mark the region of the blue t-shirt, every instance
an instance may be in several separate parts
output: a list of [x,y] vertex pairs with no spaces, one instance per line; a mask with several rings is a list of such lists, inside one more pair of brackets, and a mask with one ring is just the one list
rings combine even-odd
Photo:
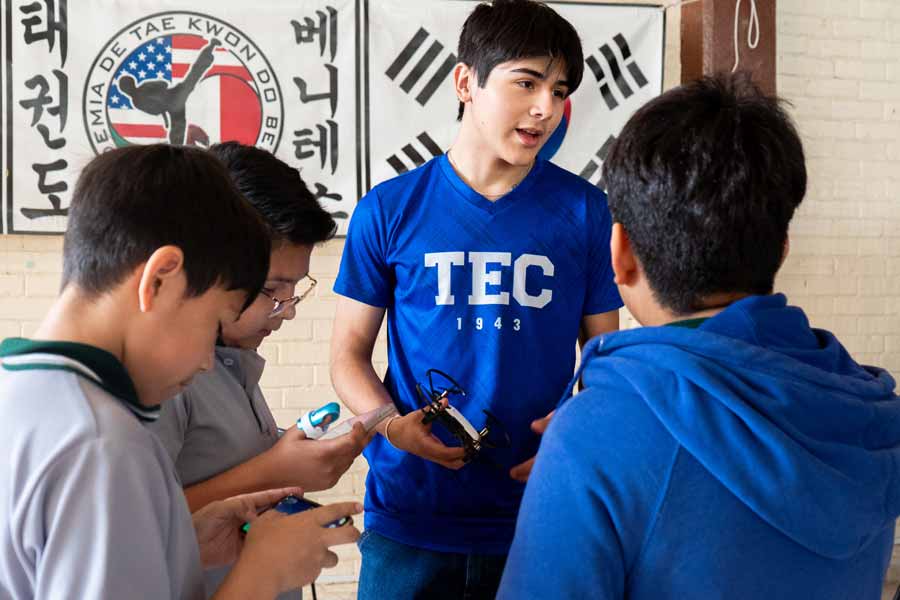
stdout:
[[[334,292],[373,306],[387,308],[389,369],[384,384],[403,415],[423,406],[416,393],[417,381],[427,386],[426,373],[431,367],[449,373],[468,393],[450,400],[479,430],[486,424],[485,409],[497,417],[511,438],[511,447],[483,450],[486,459],[453,471],[392,447],[378,435],[365,451],[370,467],[367,484],[365,524],[382,535],[413,546],[449,552],[505,553],[509,546],[524,485],[511,479],[507,470],[535,454],[540,438],[530,430],[530,422],[553,410],[574,370],[575,348],[582,316],[617,310],[622,304],[613,280],[608,249],[611,221],[604,194],[577,176],[541,159],[513,191],[492,203],[462,182],[444,155],[415,170],[377,186],[359,202],[351,223]],[[433,430],[447,444],[459,444],[438,425]]]

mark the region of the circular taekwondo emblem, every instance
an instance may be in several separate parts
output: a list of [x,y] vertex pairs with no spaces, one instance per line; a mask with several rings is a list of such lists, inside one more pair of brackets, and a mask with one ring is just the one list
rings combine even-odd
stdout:
[[164,12],[131,23],[107,43],[91,65],[84,89],[83,114],[86,131],[93,149],[98,153],[120,146],[166,142],[174,144],[206,146],[223,141],[236,141],[275,152],[281,139],[284,115],[281,91],[271,65],[256,45],[237,28],[223,21],[203,14],[187,12]]

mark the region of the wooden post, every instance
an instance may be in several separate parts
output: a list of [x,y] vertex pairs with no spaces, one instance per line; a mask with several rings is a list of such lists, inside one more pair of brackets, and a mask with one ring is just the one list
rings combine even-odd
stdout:
[[731,71],[735,62],[735,9],[740,8],[737,32],[739,61],[738,70],[751,71],[754,80],[766,93],[774,94],[776,90],[776,0],[755,0],[759,26],[759,40],[756,49],[748,47],[748,29],[750,25],[753,0],[701,0],[681,7],[681,45],[682,83],[690,81],[704,75]]

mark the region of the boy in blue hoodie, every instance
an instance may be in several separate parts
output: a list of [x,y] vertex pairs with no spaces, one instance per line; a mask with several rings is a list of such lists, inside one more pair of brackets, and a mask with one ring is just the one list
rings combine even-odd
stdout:
[[803,147],[791,121],[776,99],[766,97],[744,76],[705,79],[667,92],[638,111],[626,125],[603,166],[614,226],[610,254],[622,299],[644,328],[599,336],[586,345],[579,373],[585,390],[561,406],[545,434],[524,498],[498,598],[705,599],[879,599],[900,509],[900,404],[892,377],[884,370],[858,365],[830,332],[811,328],[804,312],[772,292],[775,275],[788,250],[788,225],[806,190]]

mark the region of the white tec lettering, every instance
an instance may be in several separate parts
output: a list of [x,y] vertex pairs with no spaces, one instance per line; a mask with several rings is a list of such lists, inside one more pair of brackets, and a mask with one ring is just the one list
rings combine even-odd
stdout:
[[539,270],[543,277],[554,277],[554,266],[547,256],[531,254],[522,254],[513,262],[511,252],[471,252],[453,251],[448,252],[426,253],[424,257],[424,267],[429,268],[436,268],[438,293],[435,297],[436,306],[454,305],[457,299],[452,293],[452,276],[455,268],[467,268],[470,273],[472,286],[466,302],[470,305],[510,305],[510,293],[506,291],[488,293],[488,286],[498,287],[502,285],[505,275],[512,266],[512,297],[521,306],[541,309],[552,301],[553,289],[542,288],[538,294],[530,294],[526,285],[529,274]]

